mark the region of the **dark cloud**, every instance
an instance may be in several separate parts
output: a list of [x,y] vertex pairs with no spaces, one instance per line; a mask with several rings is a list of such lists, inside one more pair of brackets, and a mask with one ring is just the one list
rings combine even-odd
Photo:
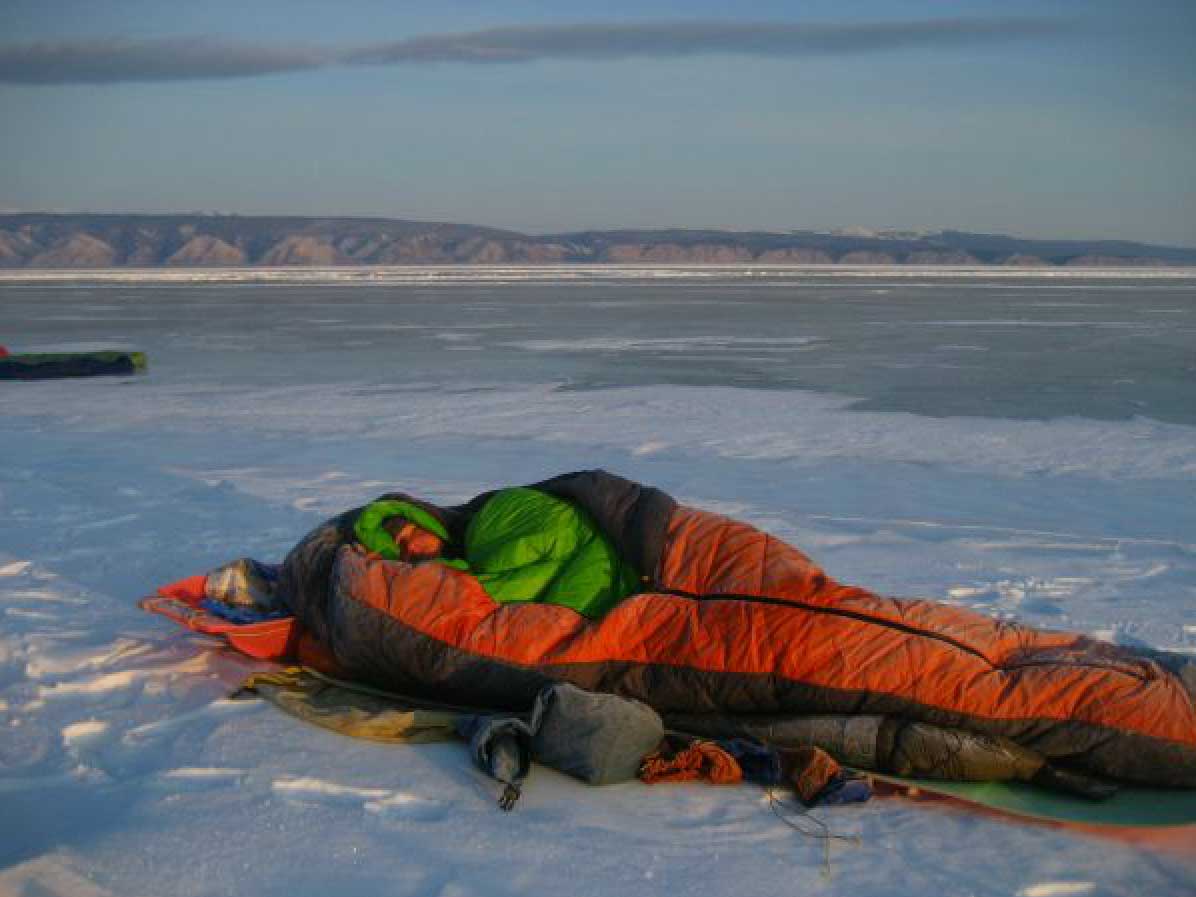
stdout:
[[445,63],[506,64],[558,59],[592,61],[712,54],[794,56],[866,53],[921,47],[951,47],[1055,35],[1071,27],[1065,21],[1042,18],[1009,18],[1001,19],[940,19],[919,21],[828,24],[692,22],[504,27],[472,32],[430,35],[388,43],[330,51],[308,47],[255,45],[201,38],[142,40],[114,40],[0,45],[0,84],[93,84],[247,77],[314,69],[336,64],[373,65]]
[[316,68],[328,63],[332,58],[324,52],[307,48],[259,46],[202,38],[153,40],[107,40],[29,44],[0,46],[0,83],[33,84],[99,84],[119,82],[150,82],[215,78],[246,77]]
[[483,64],[528,62],[547,59],[612,60],[633,57],[665,57],[704,54],[732,54],[766,56],[793,56],[874,52],[915,47],[946,47],[1058,34],[1068,26],[1058,19],[1010,18],[1004,19],[941,19],[920,21],[829,24],[694,22],[505,27],[466,33],[430,35],[350,51],[342,58],[353,63],[374,64],[449,62]]

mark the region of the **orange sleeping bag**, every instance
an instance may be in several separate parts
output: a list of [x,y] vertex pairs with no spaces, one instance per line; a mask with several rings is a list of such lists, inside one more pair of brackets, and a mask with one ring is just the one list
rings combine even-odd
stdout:
[[[663,493],[596,470],[562,476],[531,487],[569,499],[588,512],[644,577],[643,588],[596,621],[554,604],[497,604],[472,574],[440,564],[383,560],[352,543],[352,511],[316,529],[294,549],[283,564],[280,587],[298,618],[349,675],[396,691],[426,693],[451,704],[525,708],[546,683],[560,681],[638,699],[665,713],[752,715],[868,714],[903,718],[1008,738],[1052,760],[1127,781],[1196,787],[1196,703],[1184,680],[1159,660],[1074,633],[1041,631],[932,601],[892,599],[834,581],[800,551],[747,524],[678,504]],[[442,521],[450,534],[458,534],[491,494],[451,509],[420,503]]]

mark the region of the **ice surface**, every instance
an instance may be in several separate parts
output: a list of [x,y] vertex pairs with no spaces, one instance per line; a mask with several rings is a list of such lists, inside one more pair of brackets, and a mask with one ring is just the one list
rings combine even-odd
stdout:
[[1049,419],[1072,416],[1118,421],[1141,417],[1196,426],[1196,402],[1191,401],[1192,361],[1196,348],[1196,275],[1179,271],[1148,277],[1139,272],[968,275],[960,272],[895,269],[811,273],[789,269],[757,278],[749,268],[727,272],[665,268],[648,281],[631,270],[494,269],[271,271],[279,281],[243,283],[262,272],[155,272],[153,277],[183,280],[141,282],[122,270],[56,284],[27,280],[37,272],[0,274],[0,332],[12,351],[95,348],[103,345],[146,350],[159,383],[185,386],[201,397],[206,387],[338,385],[344,388],[551,383],[572,391],[660,384],[815,392],[850,398],[865,409],[943,416]]
[[1122,642],[1196,653],[1196,282],[1188,275],[911,272],[583,272],[433,271],[168,272],[149,282],[136,273],[2,276],[0,342],[15,350],[106,344],[148,350],[150,373],[138,377],[0,385],[0,895],[589,894],[1187,894],[1196,890],[1196,859],[989,818],[945,806],[890,799],[815,813],[835,832],[860,836],[859,845],[834,844],[831,877],[822,876],[822,844],[781,824],[758,789],[624,785],[593,789],[537,768],[515,813],[497,811],[493,786],[472,771],[460,744],[398,747],[356,741],[302,725],[260,702],[225,699],[256,663],[138,611],[134,600],[154,586],[246,554],[275,560],[321,518],[397,486],[442,502],[572,469],[599,465],[663,487],[689,502],[743,517],[803,547],[836,576],[894,594],[923,595],[1044,626],[1077,629]]

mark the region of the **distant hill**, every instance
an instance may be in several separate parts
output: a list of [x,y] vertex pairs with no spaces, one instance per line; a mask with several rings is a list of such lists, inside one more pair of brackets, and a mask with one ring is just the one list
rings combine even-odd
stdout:
[[1196,265],[1196,249],[1160,246],[1121,241],[1034,240],[954,231],[929,232],[795,231],[783,233],[672,229],[591,231],[537,236],[471,225],[366,218],[319,218],[204,215],[0,214],[0,268],[51,268],[265,266],[546,263],[813,264],[864,264],[1055,266],[1159,266]]

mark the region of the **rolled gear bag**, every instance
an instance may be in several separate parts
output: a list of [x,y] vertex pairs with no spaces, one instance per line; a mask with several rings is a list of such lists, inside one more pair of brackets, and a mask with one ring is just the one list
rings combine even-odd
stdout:
[[537,761],[593,785],[605,785],[636,779],[642,758],[657,747],[664,735],[664,727],[659,715],[644,703],[610,694],[589,692],[565,682],[545,689],[537,699],[538,727],[532,740],[532,754]]
[[655,749],[665,734],[662,720],[655,711],[640,702],[610,694],[591,693],[564,682],[545,688],[537,697],[529,719],[516,715],[476,715],[463,718],[458,725],[458,732],[470,742],[470,751],[477,766],[505,787],[498,805],[506,811],[514,806],[533,759],[594,786],[635,780],[643,757]]

